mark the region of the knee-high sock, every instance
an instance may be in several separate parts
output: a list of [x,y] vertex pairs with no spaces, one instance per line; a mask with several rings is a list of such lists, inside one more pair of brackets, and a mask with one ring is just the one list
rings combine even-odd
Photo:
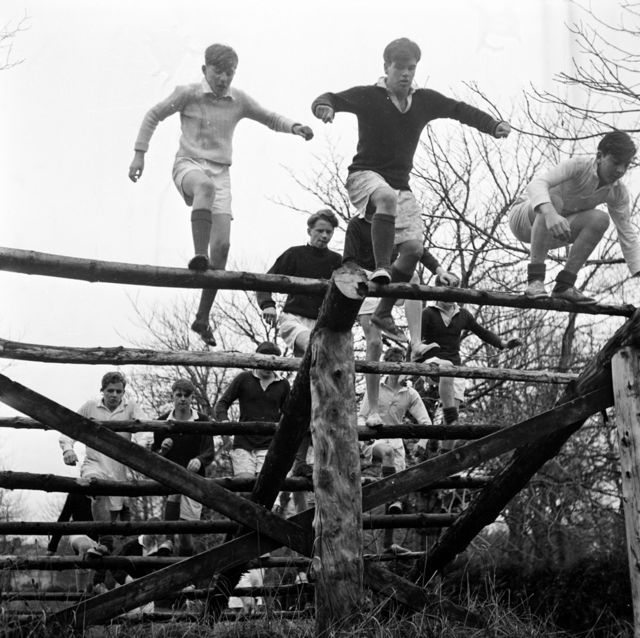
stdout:
[[[381,317],[390,315],[396,300],[393,298],[381,298],[379,303],[375,311],[376,315]],[[391,282],[407,282],[411,280],[413,273],[407,273],[400,270],[394,265],[391,268]]]
[[371,231],[373,251],[376,264],[376,268],[390,268],[395,236],[395,216],[376,212],[372,219],[372,226]]
[[194,209],[191,214],[191,221],[192,235],[195,253],[207,255],[208,253],[212,224],[212,214],[210,210],[206,209]]

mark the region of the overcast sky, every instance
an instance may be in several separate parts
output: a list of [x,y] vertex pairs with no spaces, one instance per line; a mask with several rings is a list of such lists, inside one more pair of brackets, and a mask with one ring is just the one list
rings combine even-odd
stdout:
[[[150,145],[143,178],[135,185],[126,178],[134,141],[143,114],[178,85],[200,80],[203,49],[214,41],[228,43],[237,50],[240,60],[234,83],[268,107],[313,127],[317,135],[311,142],[272,131],[245,119],[235,134],[232,179],[234,218],[230,259],[244,270],[260,270],[290,245],[305,242],[305,218],[272,202],[287,196],[309,211],[319,206],[295,186],[284,167],[304,175],[332,141],[347,158],[355,151],[355,118],[340,114],[333,125],[324,125],[310,115],[310,103],[321,92],[374,82],[382,72],[382,50],[390,40],[404,35],[418,42],[423,53],[415,81],[450,95],[464,93],[463,81],[476,81],[504,112],[510,112],[524,85],[552,88],[552,75],[568,67],[573,50],[565,24],[574,18],[572,4],[559,0],[423,0],[404,2],[329,0],[323,2],[218,0],[172,2],[155,0],[2,1],[0,24],[12,25],[26,14],[29,27],[14,40],[12,58],[24,62],[0,73],[1,245],[73,256],[164,266],[183,266],[192,253],[188,210],[171,181],[171,169],[179,135],[178,115],[161,123]],[[126,345],[141,335],[132,321],[131,296],[148,308],[189,292],[86,283],[0,272],[0,337],[33,343],[89,347]],[[95,394],[105,367],[43,364],[0,360],[0,369],[10,377],[73,409]],[[7,470],[66,473],[54,433],[4,433],[0,461]],[[614,2],[593,3],[604,13]],[[0,403],[0,417],[13,412]]]

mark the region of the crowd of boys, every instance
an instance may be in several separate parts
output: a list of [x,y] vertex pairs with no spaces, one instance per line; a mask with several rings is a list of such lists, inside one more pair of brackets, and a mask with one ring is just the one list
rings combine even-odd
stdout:
[[[450,118],[496,138],[507,138],[511,126],[475,107],[415,85],[414,79],[421,52],[416,43],[402,37],[388,44],[383,53],[384,75],[373,83],[319,95],[310,106],[314,117],[329,124],[338,113],[351,113],[357,118],[358,144],[344,186],[357,214],[348,222],[343,255],[328,248],[339,220],[331,210],[320,210],[307,218],[308,243],[285,249],[268,271],[272,274],[328,279],[345,262],[364,268],[373,283],[414,282],[419,262],[435,275],[437,286],[459,286],[460,277],[444,269],[424,244],[423,212],[409,185],[414,156],[423,128],[437,118]],[[187,266],[194,271],[225,268],[230,247],[231,209],[230,169],[234,128],[242,118],[250,118],[276,131],[313,139],[312,128],[268,110],[232,84],[239,57],[230,46],[215,44],[206,49],[201,81],[178,88],[146,113],[135,143],[128,177],[135,182],[142,176],[149,144],[158,123],[173,114],[180,113],[181,135],[172,178],[185,203],[190,207],[194,254]],[[615,130],[602,135],[594,157],[574,157],[539,171],[516,201],[507,219],[514,238],[531,246],[525,295],[530,298],[545,298],[546,259],[550,249],[569,246],[563,269],[557,274],[551,297],[585,305],[595,302],[576,287],[577,276],[613,219],[624,258],[633,277],[640,276],[640,240],[632,223],[630,195],[621,181],[637,150],[628,134]],[[409,340],[392,318],[393,298],[367,299],[358,318],[365,334],[367,359],[398,363],[406,358],[454,366],[461,365],[460,342],[468,331],[499,350],[520,346],[517,338],[506,340],[478,324],[471,313],[454,302],[440,302],[424,307],[418,301],[405,302]],[[219,421],[228,421],[228,410],[237,400],[241,421],[278,421],[290,391],[289,382],[272,371],[258,369],[239,373],[220,396],[213,417]],[[397,373],[380,379],[379,375],[366,375],[366,392],[358,415],[370,427],[401,424],[408,415],[421,425],[432,422],[418,393]],[[289,294],[279,314],[271,294],[259,292],[256,299],[266,323],[279,327],[279,335],[294,356],[301,356],[307,348],[323,298],[299,293]],[[138,437],[138,443],[202,476],[214,458],[213,437],[196,434],[158,434]],[[142,420],[146,417],[125,393],[126,380],[119,372],[104,375],[99,398],[85,402],[78,413],[98,421]],[[130,519],[126,497],[69,498],[60,519],[110,521]],[[271,437],[244,434],[235,436],[231,457],[234,476],[254,478],[260,472]],[[387,438],[363,445],[362,462],[380,465],[383,477],[407,467],[403,439]],[[193,408],[194,385],[188,379],[178,379],[171,388],[173,408],[157,417],[164,420],[201,421],[210,418]],[[89,448],[80,469],[80,477],[126,481],[128,468]],[[438,385],[444,423],[456,425],[465,385],[452,377],[442,377]],[[217,290],[205,289],[191,327],[208,346],[217,344],[209,318]],[[112,535],[72,537],[72,548],[84,556],[103,556],[117,551]],[[198,520],[202,505],[178,493],[166,498],[165,520]],[[140,537],[119,550],[144,555],[170,555],[176,550],[173,537],[158,538]],[[63,435],[60,439],[64,463],[74,465],[78,462],[73,441]],[[257,354],[279,356],[282,350],[273,342],[260,343]],[[190,536],[179,535],[177,550],[182,556],[193,553]],[[308,439],[299,451],[294,472],[307,462]],[[104,588],[104,574],[97,572],[93,587]],[[402,512],[402,502],[388,504],[389,513]],[[383,354],[383,339],[395,342]],[[50,554],[56,551],[58,539],[51,539]]]

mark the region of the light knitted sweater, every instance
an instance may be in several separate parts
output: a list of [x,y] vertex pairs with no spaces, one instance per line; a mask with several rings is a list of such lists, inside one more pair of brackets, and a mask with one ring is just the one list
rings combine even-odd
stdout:
[[143,119],[134,147],[136,151],[147,152],[151,138],[159,122],[176,112],[180,113],[182,132],[176,157],[186,157],[194,159],[203,159],[229,166],[232,162],[232,137],[237,123],[244,118],[252,119],[261,123],[276,131],[291,133],[295,122],[272,111],[267,110],[241,90],[231,87],[226,96],[216,97],[204,78],[201,82],[177,87],[170,96],[150,109]]

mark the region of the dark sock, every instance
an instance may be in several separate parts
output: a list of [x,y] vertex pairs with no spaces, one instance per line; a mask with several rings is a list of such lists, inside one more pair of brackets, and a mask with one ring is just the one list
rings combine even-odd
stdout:
[[[381,298],[375,312],[376,316],[382,317],[390,315],[396,300],[395,298]],[[394,265],[391,265],[391,282],[407,282],[411,280],[413,273],[407,273],[400,270]]]
[[165,505],[164,519],[168,521],[175,521],[179,520],[180,514],[180,502],[167,502]]
[[[393,534],[394,530],[390,528],[384,530],[383,539],[383,543],[384,547],[390,547],[393,542]],[[395,474],[396,472],[395,468],[391,466],[382,466],[382,478]],[[388,507],[389,506],[385,507],[385,512],[388,512]]]
[[372,222],[371,233],[373,250],[377,269],[383,267],[389,268],[391,264],[391,259],[395,237],[395,216],[376,212],[373,217]]
[[553,291],[556,292],[564,292],[569,288],[574,286],[578,275],[565,270],[561,270],[556,277],[556,282]]
[[543,263],[529,263],[528,266],[528,282],[529,284],[535,281],[540,281],[544,282],[545,277],[546,273],[546,265]]
[[382,466],[382,477],[390,476],[391,475],[396,473],[395,467],[391,466]]
[[192,235],[195,253],[207,255],[208,253],[210,238],[212,223],[212,214],[210,210],[206,209],[193,209],[191,215],[191,221]]
[[459,414],[457,407],[443,407],[443,413],[445,424],[450,424],[458,420]]

